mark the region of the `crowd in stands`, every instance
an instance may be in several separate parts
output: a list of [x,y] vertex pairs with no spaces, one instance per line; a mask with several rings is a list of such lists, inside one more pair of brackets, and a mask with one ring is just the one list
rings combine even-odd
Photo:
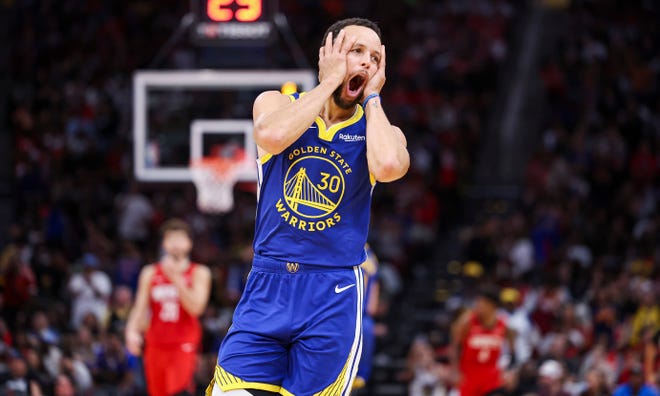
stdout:
[[[584,2],[576,2],[561,21],[566,24],[554,54],[543,61],[539,74],[545,86],[548,109],[539,145],[527,166],[521,199],[506,213],[486,216],[463,228],[461,235],[465,276],[497,281],[504,288],[501,296],[503,314],[509,317],[510,325],[517,333],[515,366],[506,366],[507,394],[589,395],[657,394],[660,383],[660,152],[660,9],[654,2]],[[443,394],[450,388],[443,342],[435,343],[432,332],[416,341],[410,350],[411,395]],[[471,296],[458,293],[448,307],[464,307]],[[417,392],[423,384],[437,393]],[[471,279],[473,285],[482,281]]]
[[[145,390],[140,360],[124,351],[122,335],[142,264],[158,260],[159,225],[169,217],[181,217],[191,224],[195,233],[194,259],[210,266],[214,277],[211,304],[202,318],[205,333],[197,379],[201,390],[209,382],[219,342],[230,323],[250,263],[255,196],[238,191],[234,210],[225,216],[207,216],[197,210],[193,185],[149,185],[134,181],[131,142],[131,72],[147,66],[178,24],[189,3],[177,1],[120,0],[80,2],[67,1],[17,2],[13,5],[9,128],[14,138],[15,206],[10,245],[0,247],[1,318],[0,323],[0,395],[138,395]],[[533,391],[543,384],[579,395],[587,386],[601,389],[588,394],[607,394],[641,370],[646,381],[650,374],[645,356],[656,350],[660,318],[658,274],[658,157],[660,126],[658,6],[650,2],[618,10],[612,5],[592,10],[587,3],[570,14],[571,24],[555,57],[548,59],[540,73],[546,85],[550,112],[540,148],[529,163],[521,206],[511,215],[487,218],[464,228],[463,260],[476,262],[510,292],[502,294],[519,332],[516,368],[509,377],[512,389]],[[496,88],[498,69],[507,55],[510,28],[517,9],[508,1],[406,1],[379,8],[375,2],[285,0],[280,4],[313,65],[319,43],[325,27],[342,16],[369,15],[381,24],[387,49],[388,81],[382,99],[392,122],[406,131],[412,162],[410,174],[400,182],[375,188],[371,242],[381,260],[404,277],[412,266],[423,264],[441,231],[458,221],[461,188],[469,182]],[[415,395],[434,389],[448,391],[443,364],[443,348],[424,337],[412,342],[409,372],[401,375]],[[467,305],[468,299],[459,297],[455,307]]]

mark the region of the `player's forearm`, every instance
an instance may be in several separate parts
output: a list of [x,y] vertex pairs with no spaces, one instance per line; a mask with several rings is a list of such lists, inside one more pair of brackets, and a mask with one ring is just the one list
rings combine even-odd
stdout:
[[379,182],[387,182],[396,180],[402,177],[407,172],[410,162],[409,155],[404,143],[401,138],[397,133],[397,129],[391,125],[384,112],[381,106],[380,98],[374,98],[368,102],[365,109],[367,121],[367,158],[370,171]]
[[137,300],[131,309],[128,317],[125,329],[126,333],[131,332],[137,333],[141,333],[145,330],[145,326],[143,324],[143,320],[147,314],[147,310],[145,305],[141,301]]
[[208,299],[208,294],[200,287],[198,288],[188,287],[183,280],[183,277],[173,281],[178,290],[180,303],[183,309],[191,315],[197,317],[201,315],[205,310]]
[[320,84],[296,100],[274,111],[264,114],[255,120],[254,131],[255,140],[260,147],[271,154],[279,154],[294,142],[309,128],[321,111],[324,105],[338,85],[328,81]]
[[186,289],[186,291],[180,293],[179,295],[182,308],[187,311],[191,315],[197,317],[203,314],[206,307],[207,299],[203,296],[196,293],[191,289]]
[[146,311],[137,306],[134,306],[129,315],[125,329],[126,333],[130,332],[141,333],[145,330],[142,325],[142,321],[141,319],[145,317]]

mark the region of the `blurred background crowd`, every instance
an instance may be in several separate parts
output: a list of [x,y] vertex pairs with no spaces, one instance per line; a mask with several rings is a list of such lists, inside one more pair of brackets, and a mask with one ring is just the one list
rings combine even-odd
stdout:
[[[472,0],[370,2],[281,0],[280,5],[312,66],[315,62],[320,38],[331,21],[361,14],[379,22],[388,51],[388,81],[382,98],[391,122],[406,132],[412,163],[410,173],[400,181],[375,188],[370,243],[380,259],[381,298],[376,319],[377,346],[372,379],[362,395],[446,395],[452,391],[448,369],[449,326],[485,279],[501,286],[502,310],[517,333],[514,365],[505,362],[508,394],[603,395],[634,381],[658,387],[660,374],[660,7],[655,1],[556,1]],[[0,252],[0,394],[26,394],[83,395],[138,395],[145,391],[140,359],[128,354],[123,345],[123,330],[142,265],[158,260],[160,223],[173,216],[189,221],[195,233],[194,259],[209,266],[214,276],[211,303],[202,318],[205,334],[197,375],[200,392],[210,380],[218,346],[228,327],[249,267],[256,201],[253,193],[237,190],[234,211],[218,217],[198,212],[193,184],[147,184],[134,181],[131,145],[132,71],[147,67],[189,8],[186,1],[10,1],[0,5],[9,18],[7,125],[12,141],[5,154],[11,158],[12,220]],[[483,158],[499,98],[510,78],[511,61],[526,50],[518,44],[525,21],[535,7],[542,7],[555,35],[544,47],[528,83],[539,82],[540,111],[533,115],[539,127],[525,134],[532,135],[514,197],[486,199],[474,196],[477,166]],[[183,40],[164,60],[161,68],[174,68],[193,52]]]

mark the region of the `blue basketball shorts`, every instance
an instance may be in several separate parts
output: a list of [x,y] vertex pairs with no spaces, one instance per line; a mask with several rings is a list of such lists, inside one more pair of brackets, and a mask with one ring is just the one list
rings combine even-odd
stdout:
[[326,396],[348,395],[358,368],[362,345],[362,307],[364,290],[362,272],[359,266],[330,268],[299,263],[290,263],[256,256],[244,292],[234,313],[233,323],[221,346],[211,388],[215,382],[224,392],[236,389],[258,389],[286,395],[307,396],[317,395]]

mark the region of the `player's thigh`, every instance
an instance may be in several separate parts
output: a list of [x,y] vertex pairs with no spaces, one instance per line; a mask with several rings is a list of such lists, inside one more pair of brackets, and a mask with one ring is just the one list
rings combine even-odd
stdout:
[[295,395],[315,394],[319,392],[328,392],[322,394],[347,395],[356,373],[361,353],[362,331],[362,306],[363,296],[362,273],[358,270],[352,270],[328,272],[312,279],[304,293],[307,298],[300,316],[302,330],[295,339],[290,349],[289,356],[290,364],[282,388]]
[[255,271],[250,273],[244,293],[235,311],[232,325],[221,346],[214,380],[225,391],[239,387],[241,382],[255,384],[263,390],[274,391],[275,387],[279,388],[286,373],[288,363],[287,348],[284,335],[289,334],[290,318],[283,315],[281,307],[285,305],[280,288],[282,284],[281,274]]
[[245,330],[233,330],[228,333],[223,342],[219,356],[216,376],[221,380],[220,384],[232,382],[233,377],[245,382],[275,385],[280,385],[286,373],[288,359],[287,350],[279,341],[268,336]]
[[164,379],[161,380],[165,382],[168,394],[174,394],[178,392],[191,390],[194,373],[196,366],[197,356],[195,351],[180,350],[182,348],[173,348],[168,355]]
[[147,345],[144,351],[144,371],[148,394],[151,396],[163,396],[167,395],[167,385],[166,381],[167,377],[167,362],[169,361],[169,357],[166,351],[153,346]]

